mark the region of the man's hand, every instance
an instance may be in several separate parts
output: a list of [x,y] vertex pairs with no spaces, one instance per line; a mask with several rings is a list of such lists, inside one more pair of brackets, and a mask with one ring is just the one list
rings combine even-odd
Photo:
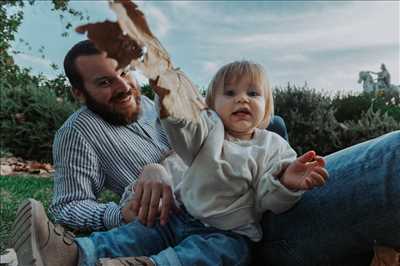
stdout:
[[156,217],[160,216],[160,222],[163,226],[167,223],[169,215],[171,211],[179,211],[179,208],[175,204],[172,190],[170,184],[161,178],[156,176],[151,177],[149,174],[142,174],[133,188],[134,196],[122,209],[122,215],[125,223],[129,222],[136,218],[137,218],[145,225],[151,226],[154,224]]
[[324,160],[321,156],[317,156],[314,151],[309,151],[304,154],[298,158],[287,167],[279,181],[286,187],[291,190],[307,190],[324,185],[328,176],[328,171],[324,168],[325,164]]

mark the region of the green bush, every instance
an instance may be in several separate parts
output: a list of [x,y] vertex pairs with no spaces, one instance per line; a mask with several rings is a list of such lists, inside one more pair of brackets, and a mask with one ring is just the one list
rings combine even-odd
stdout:
[[289,86],[285,88],[277,88],[274,90],[275,108],[275,113],[283,117],[286,123],[288,129],[290,145],[300,154],[308,150],[316,150],[319,154],[326,155],[364,141],[384,134],[392,131],[400,129],[400,120],[397,119],[400,112],[399,95],[369,95],[365,94],[331,98],[306,87]]
[[289,140],[292,147],[300,154],[308,150],[314,150],[321,154],[327,154],[337,150],[340,147],[339,142],[338,132],[341,128],[341,124],[336,119],[334,115],[336,110],[332,105],[329,97],[310,89],[303,87],[289,86],[285,88],[276,88],[274,91],[275,113],[283,117],[288,128]]
[[396,120],[400,122],[400,93],[396,92],[386,92],[380,91],[377,96],[373,93],[362,93],[358,95],[339,95],[335,96],[332,102],[336,109],[335,116],[338,121],[341,122],[353,120],[359,120],[366,111],[371,107],[373,108],[373,111],[381,110],[383,114],[386,112]]
[[148,98],[153,100],[155,96],[154,92],[149,84],[145,84],[141,86],[141,91],[142,95],[144,95],[148,97]]
[[365,112],[371,105],[373,97],[371,94],[362,94],[358,95],[337,95],[332,101],[333,106],[336,108],[335,117],[339,122],[342,122],[352,120],[357,120],[361,118],[363,112]]
[[374,111],[381,110],[383,114],[384,113],[387,112],[389,116],[393,117],[396,121],[400,122],[400,93],[395,91],[390,92],[386,92],[382,91],[370,101]]
[[386,133],[400,129],[400,121],[397,121],[391,116],[386,111],[385,113],[381,110],[374,111],[373,105],[367,111],[362,113],[361,119],[354,121],[349,121],[345,122],[345,127],[341,131],[340,138],[340,146],[344,148],[367,140],[376,137],[380,136]]
[[51,161],[51,150],[52,142],[55,132],[72,112],[77,108],[77,104],[70,101],[66,95],[63,97],[57,97],[56,91],[50,86],[59,81],[51,81],[47,80],[42,77],[32,76],[25,70],[19,70],[14,73],[14,80],[4,80],[0,82],[0,93],[1,103],[0,116],[1,138],[1,147],[17,156],[44,161]]

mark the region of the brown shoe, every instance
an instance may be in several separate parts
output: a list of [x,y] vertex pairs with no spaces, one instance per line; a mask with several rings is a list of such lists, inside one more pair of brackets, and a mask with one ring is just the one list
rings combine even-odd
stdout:
[[155,266],[155,264],[147,257],[121,257],[119,258],[113,258],[115,259],[107,258],[103,258],[99,260],[96,264],[96,266]]
[[61,225],[55,226],[48,218],[42,204],[34,199],[28,199],[21,204],[17,212],[16,219],[12,227],[11,240],[11,245],[15,250],[17,254],[19,266],[25,266],[29,265],[40,266],[77,266],[78,248],[76,244],[73,240],[74,236],[72,233],[65,231]]

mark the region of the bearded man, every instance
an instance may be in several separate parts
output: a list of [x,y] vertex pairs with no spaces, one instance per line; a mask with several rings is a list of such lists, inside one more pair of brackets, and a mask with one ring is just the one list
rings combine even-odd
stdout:
[[[139,177],[145,165],[159,162],[171,152],[167,137],[161,126],[152,101],[140,94],[137,81],[126,72],[117,68],[117,62],[98,51],[91,41],[82,41],[74,46],[65,57],[64,66],[66,74],[72,85],[74,95],[85,105],[69,117],[56,134],[53,152],[55,168],[54,187],[54,197],[50,210],[56,222],[77,229],[103,230],[119,226],[137,219],[144,225],[168,226],[168,214],[175,209],[171,186],[166,182],[148,177]],[[306,193],[301,201],[288,212],[278,215],[265,213],[262,222],[264,237],[255,250],[256,261],[263,265],[366,265],[371,261],[373,245],[385,245],[400,249],[400,131],[396,131],[325,157],[330,178],[325,186]],[[132,246],[126,237],[107,239],[107,232],[94,233],[105,245],[96,245],[81,238],[74,238],[48,220],[43,206],[38,201],[28,200],[19,208],[14,226],[12,244],[16,251],[20,265],[52,265],[75,266],[82,258],[82,250],[95,253],[98,249],[104,250],[102,257],[142,256],[147,254],[133,254],[123,247]],[[97,200],[101,191],[106,187],[121,195],[126,187],[135,181],[135,198],[122,206],[112,202],[100,204]],[[135,261],[136,265],[149,265],[146,260],[130,258],[98,262],[102,265],[125,265]],[[167,234],[163,240],[173,247],[174,237]],[[234,265],[226,255],[220,265]],[[190,265],[202,264],[194,254],[187,254],[196,262]],[[212,247],[205,245],[201,247],[193,246],[193,250]],[[215,260],[209,260],[207,265],[216,265]],[[148,255],[157,254],[153,249]],[[222,245],[226,249],[228,256],[230,249]],[[142,229],[151,231],[150,226]]]

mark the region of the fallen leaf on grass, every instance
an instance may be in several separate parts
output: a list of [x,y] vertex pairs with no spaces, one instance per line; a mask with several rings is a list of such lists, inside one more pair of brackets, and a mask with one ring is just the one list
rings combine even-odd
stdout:
[[400,250],[397,250],[393,248],[381,246],[377,246],[375,247],[374,248],[374,256],[370,266],[400,266]]
[[35,161],[26,161],[21,158],[13,157],[6,158],[0,158],[1,167],[0,169],[1,175],[15,175],[23,173],[27,173],[32,174],[44,176],[48,175],[50,173],[54,172],[52,165],[48,163],[42,163]]
[[0,167],[0,175],[4,176],[6,175],[10,175],[13,171],[12,167],[8,165],[5,165],[1,164]]
[[48,172],[51,172],[53,169],[51,165],[47,163],[43,163],[33,162],[29,165],[30,169],[40,169],[44,170]]

